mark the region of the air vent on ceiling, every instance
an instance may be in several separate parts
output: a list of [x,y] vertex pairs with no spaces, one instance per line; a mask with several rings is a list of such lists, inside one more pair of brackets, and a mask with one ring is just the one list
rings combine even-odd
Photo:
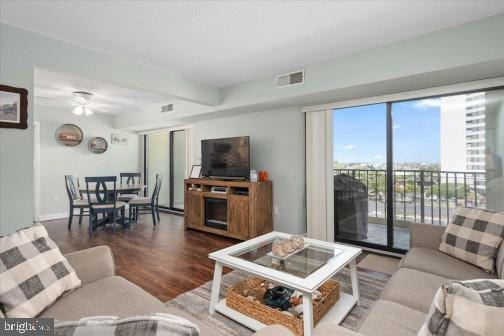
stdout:
[[173,111],[173,104],[168,104],[161,107],[161,113],[164,113]]
[[302,84],[304,83],[304,70],[298,70],[300,71],[295,71],[290,73],[277,75],[276,78],[276,87],[279,88]]

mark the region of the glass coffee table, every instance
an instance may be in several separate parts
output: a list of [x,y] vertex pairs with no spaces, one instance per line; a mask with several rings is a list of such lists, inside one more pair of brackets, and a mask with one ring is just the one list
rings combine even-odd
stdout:
[[362,250],[358,248],[345,245],[332,243],[306,238],[304,240],[305,244],[303,249],[285,258],[274,257],[271,253],[273,242],[280,240],[289,239],[291,235],[278,232],[273,232],[209,254],[209,258],[215,260],[215,265],[209,311],[212,315],[216,311],[256,331],[264,327],[264,324],[231,308],[227,307],[225,298],[219,302],[219,296],[223,266],[243,271],[252,275],[298,291],[303,294],[303,310],[304,336],[311,336],[314,328],[313,316],[312,295],[320,286],[348,265],[350,269],[351,277],[352,295],[340,292],[340,299],[336,303],[320,322],[341,323],[345,317],[359,301],[359,295],[356,265],[356,259]]

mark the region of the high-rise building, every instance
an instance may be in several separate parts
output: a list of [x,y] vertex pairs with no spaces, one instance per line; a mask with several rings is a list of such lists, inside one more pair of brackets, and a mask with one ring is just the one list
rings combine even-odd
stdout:
[[455,172],[485,172],[485,92],[475,93],[451,96],[441,98],[441,119],[440,128],[441,132],[440,136],[441,156],[441,170]]

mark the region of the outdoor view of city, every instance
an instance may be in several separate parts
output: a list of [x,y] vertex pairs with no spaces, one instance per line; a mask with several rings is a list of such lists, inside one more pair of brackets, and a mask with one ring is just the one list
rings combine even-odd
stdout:
[[[468,94],[391,103],[392,115],[393,173],[394,247],[407,249],[409,245],[409,224],[414,223],[424,223],[446,225],[455,208],[460,205],[487,208],[487,178],[502,176],[502,160],[486,145],[486,97],[484,92]],[[334,109],[333,116],[334,143],[335,223],[336,237],[386,245],[387,191],[386,159],[387,155],[387,103]]]

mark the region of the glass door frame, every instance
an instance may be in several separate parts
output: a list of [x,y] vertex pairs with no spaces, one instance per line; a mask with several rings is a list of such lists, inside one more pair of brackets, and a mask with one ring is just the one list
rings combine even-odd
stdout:
[[[407,252],[407,250],[394,247],[394,221],[395,217],[394,208],[395,203],[394,194],[394,177],[393,154],[393,114],[392,107],[394,103],[398,103],[424,99],[439,98],[467,94],[500,90],[504,90],[504,85],[499,86],[485,87],[481,88],[456,91],[445,93],[426,95],[421,95],[400,99],[394,99],[372,102],[358,103],[330,108],[332,118],[333,111],[338,109],[378,104],[386,104],[386,183],[386,192],[385,205],[386,209],[387,241],[386,245],[337,237],[334,234],[334,241],[360,246],[372,249],[403,254]],[[335,225],[333,218],[333,222],[327,225]],[[333,137],[334,133],[330,135]]]
[[[174,207],[174,193],[175,195],[174,186],[174,143],[173,141],[175,132],[186,131],[186,129],[178,129],[166,132],[167,136],[169,136],[169,200],[169,206],[159,205],[160,209],[182,213],[184,213],[184,209]],[[149,189],[147,171],[148,173],[148,158],[147,160],[148,150],[147,140],[149,133],[143,135],[143,166],[144,184],[147,186],[146,191],[146,196],[148,196],[151,191]]]
[[169,166],[170,174],[170,186],[169,190],[170,198],[170,205],[169,209],[181,212],[184,212],[184,209],[182,209],[174,207],[175,193],[175,188],[174,190],[175,182],[174,184],[175,176],[175,172],[174,174],[175,169],[174,150],[174,136],[175,132],[186,132],[186,130],[184,129],[180,129],[178,130],[174,130],[169,132],[170,142],[170,168]]

